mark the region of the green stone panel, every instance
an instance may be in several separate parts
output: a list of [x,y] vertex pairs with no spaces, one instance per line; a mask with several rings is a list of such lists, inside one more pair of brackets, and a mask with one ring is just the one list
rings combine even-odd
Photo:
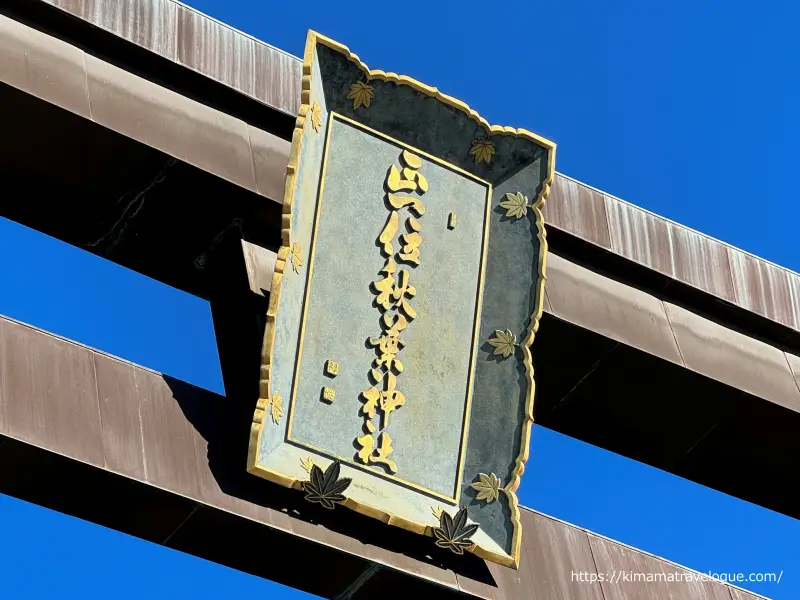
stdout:
[[[389,166],[399,164],[402,147],[344,121],[333,120],[317,228],[301,358],[297,378],[290,440],[314,446],[342,459],[353,460],[356,454],[355,437],[362,435],[361,393],[372,386],[367,376],[376,352],[366,341],[380,335],[380,313],[370,283],[379,279],[385,260],[376,241],[390,213],[385,203],[384,183]],[[420,170],[428,180],[431,189],[421,197],[427,212],[418,220],[422,227],[421,259],[418,267],[398,262],[398,270],[406,268],[417,293],[410,301],[418,315],[399,336],[406,344],[398,355],[405,369],[397,378],[397,388],[406,395],[406,404],[391,414],[387,429],[394,443],[391,458],[398,464],[398,478],[447,497],[455,497],[474,336],[489,185],[426,159]],[[324,373],[325,362],[331,358],[339,363],[340,374],[332,379]],[[334,387],[337,396],[332,403],[321,402],[322,386]],[[405,232],[407,209],[401,209],[399,234]],[[449,212],[457,213],[457,226],[451,230],[447,225]],[[385,473],[382,466],[371,467]]]

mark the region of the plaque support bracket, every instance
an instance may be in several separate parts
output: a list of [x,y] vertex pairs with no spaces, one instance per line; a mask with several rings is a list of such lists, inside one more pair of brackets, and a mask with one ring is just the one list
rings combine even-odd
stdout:
[[231,231],[218,242],[209,256],[206,270],[211,283],[209,298],[225,391],[227,398],[250,406],[258,397],[258,388],[261,352],[269,293],[276,257],[274,252],[244,240],[239,231]]

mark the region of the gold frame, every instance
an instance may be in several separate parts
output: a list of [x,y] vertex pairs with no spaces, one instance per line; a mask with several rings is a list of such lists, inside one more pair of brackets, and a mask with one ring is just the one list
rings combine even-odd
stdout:
[[[280,301],[282,282],[291,244],[291,221],[298,164],[306,122],[310,121],[311,83],[315,49],[318,42],[342,54],[363,72],[367,80],[373,79],[408,86],[428,96],[439,100],[461,111],[492,135],[508,135],[533,141],[549,150],[548,173],[541,190],[531,208],[535,216],[538,238],[540,242],[539,273],[539,288],[529,330],[520,344],[528,386],[524,422],[522,428],[519,453],[509,482],[502,490],[508,498],[513,530],[510,555],[496,553],[475,545],[468,550],[485,559],[509,567],[518,568],[521,548],[521,519],[517,493],[529,454],[535,390],[534,372],[530,348],[538,330],[543,311],[547,255],[547,241],[542,209],[549,194],[555,175],[556,144],[528,130],[504,126],[492,125],[466,104],[410,77],[368,68],[348,47],[313,31],[309,31],[305,47],[302,71],[301,103],[293,133],[285,186],[282,216],[282,245],[278,253],[274,271],[266,320],[258,401],[251,427],[247,466],[248,472],[285,487],[301,489],[300,480],[257,466],[257,451],[270,397],[270,372],[275,332],[275,322]],[[431,525],[414,522],[368,505],[347,499],[344,505],[360,513],[413,532],[433,536]]]
[[[460,500],[465,456],[464,452],[470,419],[474,378],[474,368],[479,334],[489,228],[493,187],[491,183],[450,163],[336,112],[330,111],[328,119],[328,125],[323,155],[317,205],[314,217],[313,235],[308,254],[308,273],[302,313],[297,355],[292,383],[291,395],[288,403],[289,417],[285,441],[337,460],[351,467],[401,484],[456,506]],[[334,120],[338,120],[398,146],[402,149],[408,149],[425,158],[485,186],[486,190],[482,244],[477,289],[470,365],[468,374],[464,412],[455,485],[455,497],[450,497],[397,476],[373,470],[348,458],[336,456],[329,452],[291,437],[300,367],[302,359],[308,305],[310,297],[319,222],[322,207],[332,124]]]

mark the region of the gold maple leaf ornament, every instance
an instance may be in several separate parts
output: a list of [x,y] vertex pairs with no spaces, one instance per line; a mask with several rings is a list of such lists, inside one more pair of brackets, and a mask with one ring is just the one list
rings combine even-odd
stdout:
[[466,549],[473,545],[471,537],[479,528],[478,524],[467,525],[467,510],[464,506],[452,518],[446,511],[442,511],[440,515],[440,528],[433,528],[433,533],[436,539],[435,543],[438,547],[449,549],[456,554],[462,555]]
[[374,87],[364,82],[359,81],[351,85],[347,98],[353,100],[353,110],[357,110],[360,106],[369,107],[374,96]]
[[514,353],[516,345],[516,335],[507,329],[505,332],[498,330],[495,331],[495,337],[489,339],[488,343],[494,347],[493,355],[498,355],[506,358]]
[[305,497],[309,502],[321,504],[326,509],[334,509],[336,504],[344,502],[346,498],[343,493],[351,484],[352,478],[340,478],[340,465],[339,461],[333,461],[324,472],[315,464],[311,466],[310,475],[310,480],[301,483],[302,488],[306,495]]
[[310,112],[312,128],[317,132],[320,130],[322,123],[322,110],[319,104],[315,102],[311,107]]
[[291,260],[291,265],[294,272],[298,273],[303,264],[301,247],[299,243],[295,241],[292,246],[290,254]]
[[281,396],[276,392],[274,392],[271,399],[270,404],[270,413],[273,423],[279,424],[281,418],[283,414],[283,401]]
[[518,218],[522,217],[526,214],[529,205],[527,197],[520,192],[515,193],[507,193],[504,197],[505,199],[499,203],[502,208],[506,209],[506,217],[511,218]]
[[472,483],[471,486],[477,493],[475,498],[480,501],[485,501],[486,503],[490,503],[498,499],[501,481],[494,473],[488,475],[481,473],[479,475],[479,481]]
[[474,158],[474,163],[479,163],[481,162],[490,163],[492,157],[496,152],[494,144],[486,137],[480,137],[472,141],[471,146],[470,153]]
[[314,465],[313,459],[310,456],[305,458],[301,458],[301,465],[304,470],[308,473],[310,474],[311,471]]

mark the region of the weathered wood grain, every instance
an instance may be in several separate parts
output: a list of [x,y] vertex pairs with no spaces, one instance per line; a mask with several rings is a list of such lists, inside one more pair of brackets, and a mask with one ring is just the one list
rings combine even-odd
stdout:
[[[202,538],[191,523],[196,518],[202,528],[211,515],[231,515],[241,533],[240,545],[263,535],[264,527],[292,536],[296,544],[320,545],[361,560],[374,561],[400,576],[403,572],[439,598],[457,590],[471,597],[511,600],[633,598],[727,600],[728,586],[708,583],[693,588],[655,583],[641,587],[621,586],[576,581],[572,573],[592,574],[609,568],[649,570],[683,569],[523,507],[523,548],[519,571],[488,564],[489,576],[478,579],[456,572],[439,562],[372,543],[367,531],[352,536],[306,516],[307,502],[284,512],[274,509],[298,493],[279,489],[240,470],[229,428],[235,425],[230,401],[212,393],[9,320],[0,317],[0,434],[25,441],[28,445],[98,467],[87,473],[118,472],[143,490],[151,489],[196,503],[197,513],[169,507],[172,532],[155,539],[151,531],[147,538],[213,558],[220,554],[203,547]],[[144,530],[121,513],[109,521],[116,527],[135,535]],[[358,564],[342,563],[342,567],[327,563],[331,578],[346,569],[347,577],[356,577]],[[116,497],[117,506],[104,508],[111,514],[124,510],[124,498]],[[233,567],[249,569],[245,564],[225,562]],[[29,472],[29,477],[48,475]]]

